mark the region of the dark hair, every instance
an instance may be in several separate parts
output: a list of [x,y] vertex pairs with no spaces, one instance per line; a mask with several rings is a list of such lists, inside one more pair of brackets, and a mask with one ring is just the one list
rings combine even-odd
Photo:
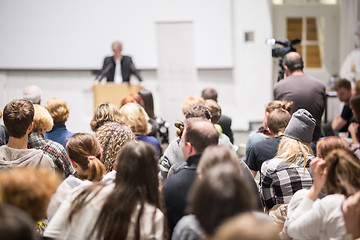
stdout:
[[299,53],[293,52],[289,52],[291,53],[286,54],[284,58],[283,65],[287,67],[291,73],[298,70],[303,70],[304,65],[302,57]]
[[204,174],[202,178],[196,181],[189,194],[189,204],[192,212],[208,235],[213,235],[217,228],[219,226],[226,220],[242,212],[254,210],[256,206],[255,194],[249,186],[246,181],[233,166],[233,164],[225,163],[221,164],[217,164],[206,173]]
[[274,110],[268,115],[267,124],[267,125],[270,131],[274,134],[276,134],[280,132],[284,132],[284,131],[288,124],[291,118],[291,114],[287,111],[281,108],[279,108]]
[[205,88],[207,89],[203,89],[202,92],[202,97],[204,100],[211,99],[217,102],[217,91],[213,88]]
[[33,121],[34,115],[34,106],[30,101],[22,99],[16,99],[9,102],[5,107],[3,113],[3,118],[5,126],[10,136],[16,138],[22,138],[26,133],[30,125]]
[[198,104],[195,104],[189,107],[187,110],[185,114],[185,118],[187,119],[192,118],[202,118],[211,119],[211,114],[209,108],[207,107],[202,103]]
[[[95,231],[98,239],[126,239],[131,221],[131,218],[139,203],[140,207],[139,213],[136,217],[134,229],[135,235],[135,239],[140,239],[140,225],[145,203],[150,204],[160,209],[160,198],[158,190],[159,184],[157,174],[158,170],[157,165],[157,154],[154,148],[150,144],[143,142],[131,142],[126,145],[119,154],[117,159],[118,163],[114,189],[107,197],[94,227],[90,234],[91,236]],[[103,185],[95,184],[87,188],[75,199],[71,207],[69,218],[70,222],[73,215],[81,209],[84,205],[89,203],[93,199],[88,197],[96,188],[100,190]],[[146,224],[151,224],[154,231],[154,222]],[[154,211],[154,213],[153,222],[156,212]]]
[[349,150],[343,149],[335,149],[328,154],[325,158],[326,165],[327,171],[327,177],[325,185],[325,189],[328,194],[336,194],[336,193],[345,195],[347,197],[354,194],[360,190],[360,164],[359,160],[354,153]]
[[0,239],[23,240],[38,240],[41,238],[35,233],[35,228],[36,224],[30,217],[30,216],[21,210],[11,205],[5,204],[0,204]]
[[355,95],[351,97],[350,102],[350,108],[353,110],[354,114],[354,118],[358,123],[360,120],[360,95]]
[[265,112],[270,113],[274,110],[280,108],[281,108],[287,111],[291,114],[292,114],[292,109],[293,103],[292,101],[278,100],[274,100],[270,102],[266,105]]
[[337,91],[341,88],[343,88],[347,90],[351,91],[351,82],[349,80],[345,79],[339,79],[335,81],[335,85],[334,87],[335,91]]
[[316,145],[316,151],[317,157],[322,158],[324,159],[328,154],[330,152],[335,149],[340,149],[338,148],[345,149],[350,149],[349,145],[346,141],[346,140],[340,137],[336,136],[327,136],[329,137],[325,137],[319,140]]
[[211,121],[214,125],[215,124],[219,123],[222,112],[220,105],[215,101],[211,99],[207,99],[206,101],[205,99],[205,106],[208,107],[209,110],[211,115]]
[[139,91],[139,95],[140,95],[142,99],[144,104],[143,106],[149,117],[150,118],[155,119],[156,117],[154,113],[154,107],[153,96],[151,92],[147,89],[142,89]]
[[217,145],[218,143],[219,134],[218,132],[212,123],[202,118],[191,118],[186,120],[185,125],[185,130],[184,128],[185,133],[184,140],[187,142],[191,143],[197,152],[200,153],[204,151],[206,147],[210,146],[211,145]]
[[85,179],[91,181],[100,181],[106,173],[106,170],[102,162],[100,162],[101,154],[101,147],[97,139],[92,135],[88,133],[77,133],[70,137],[66,145],[66,148],[70,159],[75,162],[84,170],[89,170],[87,175],[79,175],[80,179]]

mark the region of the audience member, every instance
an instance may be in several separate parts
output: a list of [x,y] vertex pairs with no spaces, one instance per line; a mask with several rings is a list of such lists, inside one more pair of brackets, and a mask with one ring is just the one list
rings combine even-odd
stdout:
[[348,234],[347,239],[356,239],[360,237],[360,192],[358,192],[345,200],[344,200],[341,206],[345,223],[346,229]]
[[137,103],[143,107],[144,107],[144,103],[142,97],[137,93],[133,93],[123,98],[120,104],[120,108],[126,104],[129,103]]
[[3,113],[3,118],[6,129],[7,128],[9,135],[9,139],[8,144],[0,147],[0,169],[3,170],[15,167],[24,167],[28,166],[37,167],[43,167],[53,171],[55,166],[51,158],[45,154],[40,150],[32,149],[28,149],[28,136],[31,132],[33,127],[34,107],[30,101],[22,99],[17,99],[9,102],[5,107]]
[[127,126],[123,125],[118,122],[111,122],[111,121],[104,124],[96,130],[95,135],[100,144],[103,151],[103,157],[100,159],[103,163],[105,167],[107,172],[111,172],[114,168],[114,165],[116,161],[116,158],[121,149],[125,146],[126,143],[134,141],[135,139],[134,133]]
[[359,131],[360,125],[359,126],[360,120],[360,95],[354,95],[350,100],[350,108],[352,109],[353,115],[355,122],[351,123],[348,128],[348,130],[352,139],[352,147],[354,150],[360,148],[360,129]]
[[325,90],[325,84],[320,81],[308,76],[304,75],[303,70],[304,65],[303,60],[300,54],[296,52],[290,52],[285,55],[283,62],[285,70],[285,78],[274,85],[274,99],[279,100],[293,101],[293,110],[294,112],[300,109],[307,109],[316,120],[316,126],[313,135],[312,141],[315,143],[319,138],[321,134],[321,118],[325,108],[326,95]]
[[[360,175],[360,165],[359,160],[351,151],[343,149],[335,149],[328,154],[324,159],[318,158],[312,161],[310,165],[314,178],[314,182],[310,190],[300,203],[293,213],[289,215],[284,229],[291,238],[298,239],[343,239],[347,233],[343,214],[341,208],[341,204],[345,198],[355,194],[360,190],[360,180],[358,176]],[[319,194],[323,187],[328,195],[322,199],[316,200]]]
[[350,150],[350,147],[346,140],[340,137],[336,136],[329,136],[321,139],[317,142],[316,149],[316,156],[319,158],[325,159],[325,158],[328,154],[330,152],[335,149],[343,149]]
[[278,230],[274,224],[270,221],[264,217],[260,217],[251,213],[243,213],[227,221],[219,227],[213,239],[214,240],[280,240]]
[[107,239],[111,240],[116,239],[152,239],[161,240],[166,239],[164,228],[164,216],[160,209],[160,198],[158,190],[159,185],[157,175],[158,171],[156,153],[153,147],[149,144],[143,142],[135,143],[133,142],[126,145],[117,157],[117,172],[114,184],[93,184],[84,189],[80,189],[76,192],[62,204],[49,224],[43,236],[57,239],[61,238],[68,239]]
[[333,120],[331,125],[334,132],[346,132],[348,131],[348,127],[352,120],[353,115],[351,109],[349,105],[350,99],[352,95],[351,82],[345,79],[338,79],[335,83],[335,89],[337,93],[337,96],[340,101],[344,103],[344,105],[341,114],[337,115]]
[[292,107],[293,103],[285,101],[274,100],[267,104],[267,105],[265,109],[265,113],[263,121],[263,125],[254,133],[250,134],[248,138],[246,143],[245,154],[245,158],[248,156],[251,149],[255,143],[259,142],[271,137],[271,134],[268,128],[267,121],[269,114],[276,109],[281,108],[287,111],[291,114],[292,114]]
[[53,120],[48,111],[43,107],[35,103],[34,108],[34,113],[33,128],[28,140],[28,149],[38,149],[42,151],[52,159],[55,165],[56,169],[63,177],[67,177],[71,174],[75,174],[75,170],[71,164],[67,153],[65,149],[61,144],[44,138],[44,133],[52,129],[53,125]]
[[60,179],[51,172],[46,169],[29,168],[16,168],[6,171],[0,173],[0,203],[10,204],[21,209],[30,215],[34,221],[39,222],[37,230],[40,234],[46,226],[46,221],[40,221],[46,219],[46,211],[51,197],[60,183]]
[[[0,125],[0,146],[5,145],[9,142],[8,141],[9,137],[8,132],[5,126],[4,125]],[[1,110],[0,111],[0,118],[1,118],[3,114]]]
[[190,96],[185,98],[182,103],[182,111],[184,115],[185,115],[189,107],[190,107],[197,104],[204,104],[204,99],[198,96],[194,95],[195,96]]
[[284,135],[279,144],[277,155],[273,159],[266,161],[262,164],[261,171],[260,182],[262,195],[265,202],[266,209],[270,211],[275,206],[274,210],[278,207],[277,204],[288,204],[291,198],[296,191],[305,188],[310,188],[312,183],[312,177],[309,165],[310,161],[314,158],[310,143],[312,140],[313,133],[316,123],[316,121],[308,111],[304,109],[299,109],[294,113],[285,130]]
[[219,135],[213,124],[205,119],[199,118],[186,119],[184,131],[182,135],[182,151],[184,158],[185,156],[187,166],[167,179],[166,180],[163,185],[162,192],[164,196],[167,213],[168,225],[171,233],[179,219],[185,214],[186,201],[187,195],[196,177],[196,170],[202,153],[205,149],[208,146],[217,144]]
[[247,156],[245,161],[248,166],[249,167],[254,178],[256,177],[257,172],[261,170],[262,163],[267,160],[271,159],[275,157],[278,149],[279,143],[283,136],[283,134],[291,118],[291,114],[283,108],[279,108],[274,110],[268,115],[267,124],[270,133],[272,137],[259,142],[256,142],[250,150]]
[[51,140],[59,143],[66,147],[67,140],[75,133],[68,131],[65,124],[69,117],[69,108],[65,100],[60,98],[51,98],[51,99],[47,101],[45,108],[49,111],[50,114],[53,119],[54,124],[52,130],[44,134],[45,139],[49,139]]
[[28,100],[34,104],[39,104],[40,106],[41,102],[42,91],[38,86],[34,85],[29,85],[31,86],[27,86],[23,91],[23,99]]
[[[225,115],[221,114],[220,119],[218,124],[221,126],[222,132],[223,133],[227,136],[229,137],[230,141],[233,145],[234,141],[233,133],[231,127],[232,121],[230,117]],[[202,90],[202,98],[205,100],[210,99],[215,101],[216,103],[218,95],[217,92],[214,88],[207,88]]]
[[120,116],[119,110],[118,110],[116,106],[111,103],[102,103],[97,106],[94,113],[93,117],[91,121],[90,126],[93,132],[94,132],[105,123],[108,122],[119,122]]
[[151,126],[148,122],[149,118],[143,107],[136,103],[128,103],[123,106],[119,109],[120,115],[120,123],[121,123],[129,127],[135,135],[136,140],[141,141],[147,142],[154,146],[158,154],[158,158],[159,160],[162,153],[162,150],[160,144],[156,138],[152,136],[146,135],[151,131]]

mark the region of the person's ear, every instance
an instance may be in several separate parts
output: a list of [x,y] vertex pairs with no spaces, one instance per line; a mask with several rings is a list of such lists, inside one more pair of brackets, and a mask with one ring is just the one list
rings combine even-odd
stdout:
[[31,132],[33,128],[34,123],[32,121],[29,126],[27,131],[29,132],[27,133],[31,133]]
[[70,159],[70,161],[76,171],[79,167],[79,165],[74,161]]

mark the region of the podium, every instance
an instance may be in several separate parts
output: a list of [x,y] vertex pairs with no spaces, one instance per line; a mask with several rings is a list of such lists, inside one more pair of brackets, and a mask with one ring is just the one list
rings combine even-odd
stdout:
[[109,102],[113,104],[118,108],[120,107],[121,102],[123,98],[133,93],[138,93],[140,89],[139,85],[126,84],[128,83],[116,84],[108,83],[106,84],[98,84],[93,87],[94,103],[94,108],[96,108],[99,104]]

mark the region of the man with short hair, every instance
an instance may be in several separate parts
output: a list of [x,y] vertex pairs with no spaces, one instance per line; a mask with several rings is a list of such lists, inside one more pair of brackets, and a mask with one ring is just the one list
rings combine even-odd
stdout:
[[348,127],[352,120],[353,116],[352,110],[349,106],[349,102],[352,95],[352,93],[351,82],[346,79],[337,79],[335,83],[335,91],[337,92],[337,96],[340,101],[344,103],[344,105],[341,114],[337,115],[332,122],[332,128],[334,132],[346,132],[348,131]]
[[280,140],[281,140],[285,129],[289,122],[291,118],[291,114],[287,111],[281,108],[273,110],[268,116],[267,124],[271,134],[271,137],[262,141],[255,143],[250,150],[247,156],[245,161],[249,168],[255,179],[257,172],[261,170],[261,166],[264,161],[274,158],[277,152]]
[[314,78],[304,75],[303,70],[304,65],[303,60],[300,54],[296,52],[291,52],[286,54],[284,58],[285,78],[275,84],[273,92],[275,100],[280,100],[293,101],[293,112],[296,112],[297,110],[302,108],[308,110],[316,120],[316,126],[313,135],[312,141],[316,142],[319,138],[321,134],[321,118],[325,108],[326,97],[325,88],[325,84]]
[[54,171],[55,166],[52,160],[40,150],[32,149],[27,149],[28,141],[28,137],[32,130],[33,126],[34,109],[33,105],[30,101],[22,99],[16,99],[8,103],[5,107],[3,113],[3,120],[9,134],[9,139],[8,144],[0,147],[0,170],[3,170],[14,167],[24,167],[28,166],[35,167],[42,167]]
[[24,99],[28,100],[34,104],[39,104],[40,106],[41,102],[42,91],[38,86],[34,85],[31,85],[27,87],[23,90],[23,99]]
[[196,178],[196,170],[202,153],[207,146],[218,144],[219,133],[211,122],[202,118],[191,118],[186,120],[184,131],[182,135],[182,145],[181,147],[184,158],[185,157],[187,166],[165,180],[162,191],[165,201],[167,212],[168,226],[171,233],[176,224],[185,213],[187,195]]

